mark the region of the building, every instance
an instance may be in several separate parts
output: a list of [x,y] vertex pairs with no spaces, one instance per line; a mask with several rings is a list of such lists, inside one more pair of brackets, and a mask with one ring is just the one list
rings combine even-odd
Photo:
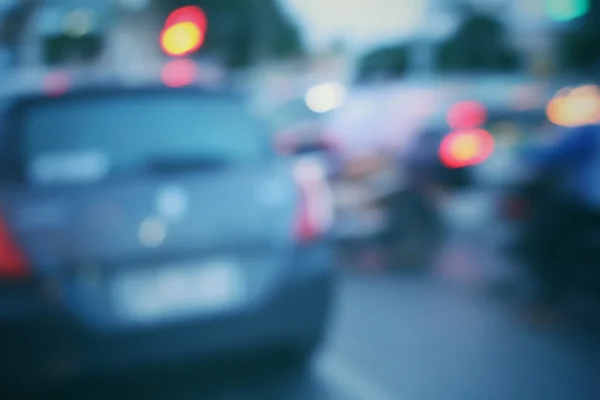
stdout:
[[[151,10],[152,3],[148,0],[123,0],[117,1],[93,0],[30,0],[21,2],[16,6],[8,10],[0,10],[0,24],[7,26],[0,38],[10,49],[16,62],[14,66],[29,69],[43,67],[48,60],[48,49],[59,38],[70,38],[74,40],[84,38],[94,37],[100,39],[103,50],[100,64],[105,67],[118,62],[127,63],[139,60],[148,60],[160,55],[156,32],[160,31],[160,26]],[[65,54],[60,54],[71,64],[81,63],[81,57],[67,49]]]

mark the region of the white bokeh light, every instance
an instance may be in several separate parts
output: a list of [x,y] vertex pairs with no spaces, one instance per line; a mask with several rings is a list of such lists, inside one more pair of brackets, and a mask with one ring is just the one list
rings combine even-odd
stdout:
[[323,113],[330,111],[341,106],[346,98],[346,89],[341,84],[335,83],[325,83],[314,86],[308,90],[305,97],[305,101],[308,108],[314,112]]

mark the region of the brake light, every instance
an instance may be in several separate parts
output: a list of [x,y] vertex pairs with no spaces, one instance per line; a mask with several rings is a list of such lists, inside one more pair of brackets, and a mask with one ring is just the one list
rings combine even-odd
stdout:
[[0,217],[0,277],[4,278],[7,277],[21,277],[27,274],[27,263],[24,256],[10,235],[4,219]]
[[460,168],[479,164],[486,160],[494,151],[494,138],[490,133],[482,129],[476,129],[474,130],[454,132],[446,136],[442,142],[439,151],[440,158],[444,165],[450,168]]
[[462,130],[479,128],[484,124],[487,118],[487,111],[484,105],[476,101],[466,101],[458,103],[451,107],[447,114],[447,122],[450,127],[455,130]]
[[300,204],[295,226],[295,236],[298,241],[304,243],[314,240],[328,231],[331,226],[333,218],[333,202],[331,192],[326,180],[325,171],[318,161],[310,159],[306,159],[297,163],[294,173],[300,190]]

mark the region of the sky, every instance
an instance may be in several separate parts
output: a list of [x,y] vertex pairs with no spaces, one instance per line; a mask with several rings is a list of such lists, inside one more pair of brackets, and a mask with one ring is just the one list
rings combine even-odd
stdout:
[[352,50],[364,49],[382,42],[389,42],[402,39],[416,32],[422,24],[426,14],[427,0],[280,0],[291,16],[295,19],[305,38],[309,49],[317,51],[326,47],[338,38],[343,37]]

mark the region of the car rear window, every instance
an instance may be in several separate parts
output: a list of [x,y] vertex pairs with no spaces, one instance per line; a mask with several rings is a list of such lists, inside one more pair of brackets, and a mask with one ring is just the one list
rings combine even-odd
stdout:
[[78,174],[81,179],[96,179],[113,172],[138,170],[153,158],[186,159],[217,159],[229,163],[242,163],[256,160],[265,154],[268,147],[264,138],[263,125],[244,106],[242,102],[232,97],[173,92],[172,94],[162,93],[158,95],[131,95],[67,98],[33,103],[21,109],[17,115],[18,147],[20,159],[30,180],[45,181],[59,178],[67,173]]

